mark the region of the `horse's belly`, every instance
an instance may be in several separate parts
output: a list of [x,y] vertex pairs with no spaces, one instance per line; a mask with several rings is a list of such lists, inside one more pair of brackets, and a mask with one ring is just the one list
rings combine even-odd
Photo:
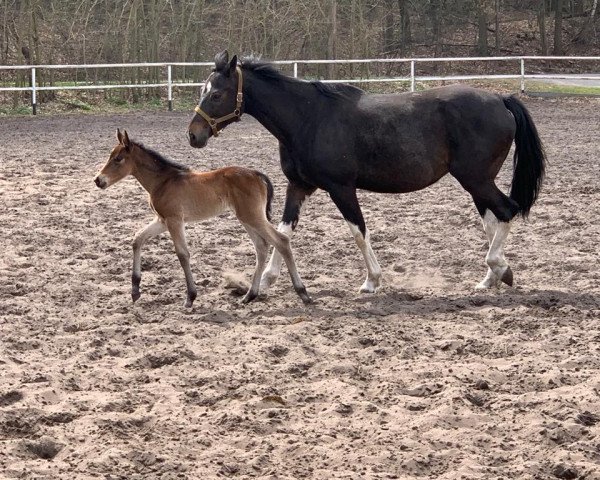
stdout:
[[405,193],[420,190],[429,186],[436,182],[448,172],[447,163],[442,159],[431,159],[431,161],[424,160],[420,161],[408,161],[404,160],[392,163],[388,162],[370,162],[369,165],[361,170],[357,179],[357,188],[383,193]]

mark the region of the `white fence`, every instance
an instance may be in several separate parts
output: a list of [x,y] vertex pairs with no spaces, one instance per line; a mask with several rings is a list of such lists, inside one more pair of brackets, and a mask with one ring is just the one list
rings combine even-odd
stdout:
[[[322,81],[328,83],[410,82],[410,90],[415,91],[415,82],[495,79],[520,79],[520,91],[524,92],[526,79],[559,79],[582,80],[599,80],[598,75],[526,74],[526,61],[600,61],[600,57],[578,56],[520,56],[518,57],[468,57],[446,58],[391,58],[335,60],[284,60],[272,62],[279,65],[293,65],[293,77],[298,77],[298,65],[331,64],[409,64],[411,76],[405,77],[339,79]],[[214,62],[174,62],[168,63],[93,64],[71,65],[0,66],[0,70],[30,70],[30,87],[0,87],[0,92],[13,91],[31,91],[32,112],[35,116],[37,109],[37,92],[53,90],[95,90],[137,88],[166,88],[168,108],[172,109],[174,87],[183,87],[202,86],[204,83],[184,82],[173,82],[172,77],[172,67],[211,67]],[[131,68],[133,67],[152,67],[166,69],[166,81],[158,83],[122,84],[104,84],[61,86],[40,86],[36,84],[36,72],[40,70],[118,68]],[[491,61],[515,63],[515,74],[420,76],[415,73],[419,63],[450,62],[489,62]]]

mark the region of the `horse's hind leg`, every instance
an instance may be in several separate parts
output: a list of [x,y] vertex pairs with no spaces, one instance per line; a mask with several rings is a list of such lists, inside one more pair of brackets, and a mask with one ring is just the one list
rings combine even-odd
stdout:
[[187,298],[184,304],[185,307],[191,307],[197,295],[197,291],[190,266],[190,256],[185,237],[185,226],[183,221],[179,220],[167,220],[167,226],[170,234],[180,263],[184,271],[187,288]]
[[254,245],[256,253],[256,267],[252,279],[251,287],[243,298],[241,303],[248,303],[253,300],[258,296],[260,287],[261,275],[264,269],[268,253],[269,246],[268,242],[259,235],[253,228],[248,225],[243,223],[243,225],[247,231]]
[[512,287],[513,281],[513,274],[504,254],[504,246],[510,231],[511,221],[518,212],[519,208],[515,201],[511,199],[501,192],[494,183],[490,183],[483,185],[471,192],[478,210],[483,220],[484,229],[488,238],[489,248],[485,261],[488,266],[488,272],[483,281],[478,284],[476,288],[483,289],[498,286],[501,281]]
[[141,248],[148,239],[162,233],[167,229],[164,223],[157,217],[148,225],[136,233],[133,244],[133,258],[132,281],[132,291],[131,293],[133,302],[136,302],[140,297],[141,267]]

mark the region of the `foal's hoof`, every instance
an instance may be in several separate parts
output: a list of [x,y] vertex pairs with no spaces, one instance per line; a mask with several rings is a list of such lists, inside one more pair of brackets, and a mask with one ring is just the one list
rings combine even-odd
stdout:
[[131,294],[132,300],[133,304],[134,303],[139,299],[141,295],[139,290],[133,290]]
[[513,273],[510,267],[511,266],[508,266],[503,274],[502,273],[501,281],[507,285],[512,287],[513,285]]
[[242,299],[240,303],[245,304],[249,303],[258,297],[258,294],[253,292],[248,291]]
[[188,298],[184,303],[184,307],[187,308],[191,308],[193,305],[194,300]]
[[305,295],[301,295],[300,297],[304,304],[312,304],[313,302],[312,298],[307,294],[303,294]]
[[303,302],[305,304],[309,304],[314,303],[312,299],[308,294],[306,290],[307,289],[303,287],[298,289],[297,288],[297,293]]

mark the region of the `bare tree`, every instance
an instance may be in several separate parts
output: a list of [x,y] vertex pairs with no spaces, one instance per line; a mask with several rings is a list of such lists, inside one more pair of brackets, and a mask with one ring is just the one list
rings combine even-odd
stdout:
[[563,49],[562,36],[563,7],[563,0],[556,0],[555,9],[555,17],[554,40],[554,44],[553,55],[563,55],[564,51]]

